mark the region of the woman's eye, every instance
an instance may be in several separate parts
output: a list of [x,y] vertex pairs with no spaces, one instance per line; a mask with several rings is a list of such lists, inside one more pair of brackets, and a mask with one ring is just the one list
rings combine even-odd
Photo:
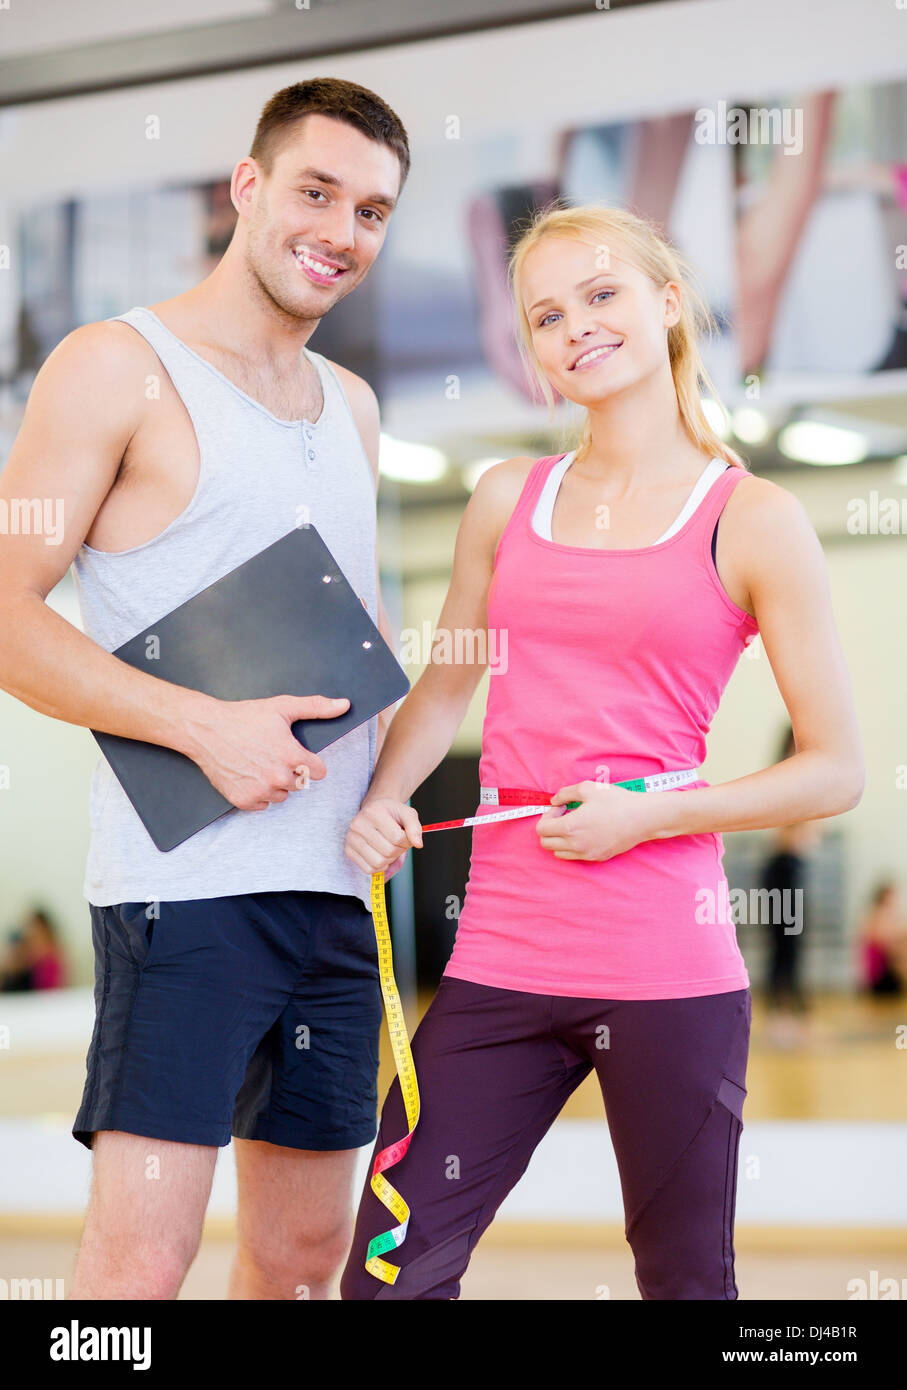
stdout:
[[[603,289],[594,293],[590,302],[594,303],[603,296],[609,299],[614,296],[615,291],[608,289]],[[537,324],[537,328],[541,329],[547,326],[551,320],[557,317],[556,311],[552,311],[541,319]]]

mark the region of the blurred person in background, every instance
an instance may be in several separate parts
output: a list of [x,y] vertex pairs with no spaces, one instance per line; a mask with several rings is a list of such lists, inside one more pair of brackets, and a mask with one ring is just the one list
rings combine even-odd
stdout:
[[899,903],[898,886],[894,880],[884,879],[876,885],[861,921],[858,938],[860,961],[861,987],[872,995],[898,995],[903,992],[907,981],[907,925]]
[[27,950],[23,932],[19,930],[10,934],[5,951],[0,959],[0,992],[10,993],[30,990],[30,970],[28,965]]
[[[800,1021],[808,1006],[801,979],[805,917],[804,909],[809,856],[821,838],[821,823],[813,820],[777,827],[772,833],[772,851],[760,870],[760,887],[772,894],[776,889],[781,907],[780,913],[773,912],[765,925],[768,931],[768,955],[766,979],[767,1037],[781,1046],[800,1040]],[[793,730],[787,725],[778,754],[778,762],[791,757],[796,751]],[[796,913],[796,930],[788,930]],[[802,895],[798,906],[797,893]]]
[[0,969],[0,992],[22,992],[59,988],[66,983],[66,970],[65,957],[60,945],[56,928],[49,914],[41,908],[36,908],[29,916],[23,928],[11,937],[7,955]]

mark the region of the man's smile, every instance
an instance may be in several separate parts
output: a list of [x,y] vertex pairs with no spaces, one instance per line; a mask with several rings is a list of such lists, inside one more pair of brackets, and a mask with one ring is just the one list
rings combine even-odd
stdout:
[[337,282],[346,271],[347,267],[332,263],[314,255],[303,247],[292,251],[297,264],[312,281],[319,284],[329,284]]

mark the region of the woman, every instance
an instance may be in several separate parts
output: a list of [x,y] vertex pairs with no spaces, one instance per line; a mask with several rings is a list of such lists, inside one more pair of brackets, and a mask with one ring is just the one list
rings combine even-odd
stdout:
[[[697,332],[708,320],[677,257],[652,226],[624,210],[555,209],[539,216],[514,247],[511,270],[522,345],[547,394],[555,390],[588,412],[579,447],[562,458],[511,458],[484,473],[464,513],[439,630],[449,633],[486,626],[507,634],[507,661],[491,676],[480,766],[482,786],[535,791],[551,813],[475,828],[467,894],[450,963],[412,1043],[423,1107],[409,1150],[389,1174],[412,1211],[395,1284],[383,1284],[364,1269],[368,1241],[393,1222],[367,1185],[341,1290],[345,1299],[455,1298],[472,1250],[571,1092],[596,1069],[621,1177],[627,1231],[643,1299],[734,1299],[733,1218],[750,1016],[749,985],[727,904],[720,833],[833,815],[855,806],[863,787],[862,757],[847,672],[834,627],[822,551],[802,506],[783,489],[750,475],[710,428],[701,408]],[[429,663],[392,722],[369,792],[347,835],[347,854],[369,873],[395,868],[421,839],[419,819],[406,800],[446,754],[481,674],[476,666]],[[796,733],[798,753],[783,763],[713,788],[696,775],[710,722],[741,651],[759,629]],[[376,1151],[407,1133],[400,1090],[395,1081],[383,1108]],[[692,779],[677,789],[643,793],[608,784],[666,771]]]
[[[769,1015],[767,1033],[773,1042],[786,1046],[798,1041],[797,1019],[806,1013],[808,1006],[801,978],[802,946],[809,918],[804,909],[809,858],[821,839],[821,825],[813,822],[778,826],[772,833],[772,850],[761,869],[761,886],[770,896],[777,893],[777,906],[773,907],[765,924],[768,940],[768,956],[766,980],[766,1002]],[[788,725],[779,750],[778,761],[793,756],[796,751],[793,731]],[[789,928],[795,922],[795,931]]]
[[907,978],[907,929],[900,910],[898,898],[898,886],[894,880],[884,879],[876,885],[860,926],[859,941],[861,960],[862,988],[871,995],[899,995],[903,992]]

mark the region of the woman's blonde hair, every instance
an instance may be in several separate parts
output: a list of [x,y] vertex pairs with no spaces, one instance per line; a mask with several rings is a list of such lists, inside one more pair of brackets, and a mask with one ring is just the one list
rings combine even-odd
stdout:
[[[699,345],[699,337],[715,331],[715,321],[687,263],[653,223],[629,210],[596,206],[562,207],[550,205],[538,212],[515,244],[510,258],[509,279],[517,316],[517,342],[529,375],[536,380],[551,411],[554,407],[554,395],[533,347],[531,327],[523,305],[522,274],[527,254],[543,240],[552,236],[586,242],[606,253],[613,244],[660,289],[673,280],[681,287],[681,310],[679,320],[667,330],[668,352],[681,418],[691,440],[709,456],[717,456],[734,465],[746,468],[745,461],[718,436],[706,417],[700,397],[705,388],[720,407],[720,400],[703,362]],[[582,458],[591,446],[591,422],[587,413],[577,449],[577,458]]]

